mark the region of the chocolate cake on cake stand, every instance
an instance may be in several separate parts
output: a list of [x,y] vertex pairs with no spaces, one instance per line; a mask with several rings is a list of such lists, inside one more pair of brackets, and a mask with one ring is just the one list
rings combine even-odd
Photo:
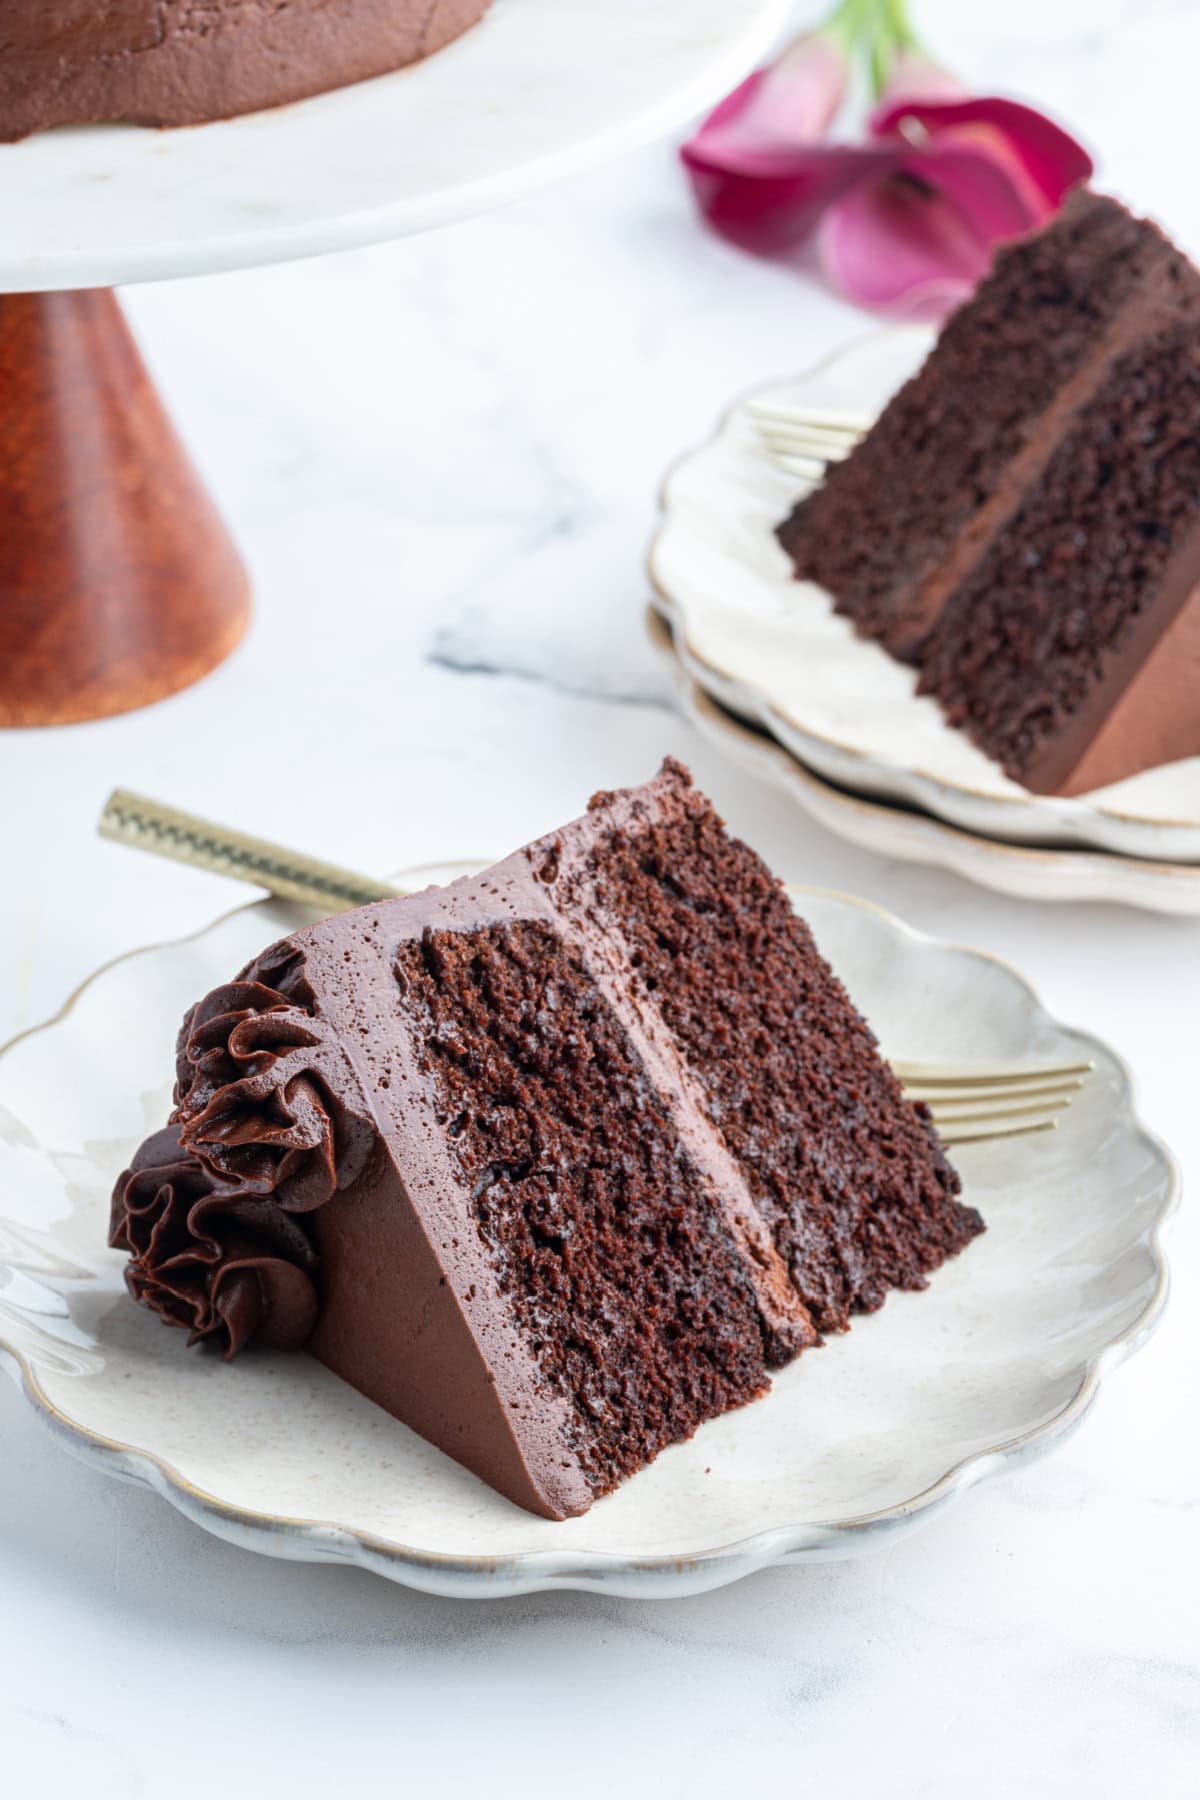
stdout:
[[239,556],[167,418],[111,290],[118,284],[214,272],[316,254],[426,230],[501,204],[674,130],[744,75],[788,15],[786,0],[616,0],[495,0],[486,19],[452,46],[410,69],[263,114],[168,132],[126,126],[61,129],[0,146],[0,726],[48,725],[104,717],[157,700],[199,679],[234,649],[249,619],[249,584]]

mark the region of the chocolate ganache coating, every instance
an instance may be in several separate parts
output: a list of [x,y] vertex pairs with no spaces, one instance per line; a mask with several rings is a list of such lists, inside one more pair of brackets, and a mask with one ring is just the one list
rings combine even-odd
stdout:
[[318,1314],[317,1255],[306,1217],[364,1170],[376,1138],[352,1066],[322,1022],[304,977],[302,952],[287,943],[264,952],[236,982],[217,989],[189,1011],[178,1037],[175,1109],[168,1127],[148,1139],[115,1185],[109,1243],[130,1253],[125,1280],[134,1298],[190,1333],[190,1341],[213,1337],[231,1358],[255,1337],[276,1348],[299,1348],[312,1334]]

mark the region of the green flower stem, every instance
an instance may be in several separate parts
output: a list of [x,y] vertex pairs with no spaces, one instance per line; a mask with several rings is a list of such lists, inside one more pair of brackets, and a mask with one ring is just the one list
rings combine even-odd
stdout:
[[877,23],[869,51],[874,92],[877,99],[884,89],[897,56],[901,51],[920,52],[922,47],[910,20],[906,0],[879,0]]
[[841,0],[833,12],[818,29],[820,35],[834,38],[848,54],[852,54],[865,42],[865,47],[870,50],[881,18],[890,0]]
[[919,42],[910,20],[906,0],[882,0],[883,12],[898,46],[909,49],[919,48]]
[[885,87],[896,59],[901,52],[922,52],[922,47],[910,20],[907,0],[841,0],[818,30],[818,34],[835,41],[849,58],[856,59],[861,54],[868,63],[874,95],[877,99]]

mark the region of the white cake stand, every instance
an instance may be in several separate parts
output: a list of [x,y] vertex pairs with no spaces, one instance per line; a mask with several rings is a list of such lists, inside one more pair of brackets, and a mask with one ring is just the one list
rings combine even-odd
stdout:
[[426,230],[527,195],[542,185],[666,134],[722,95],[766,48],[790,9],[785,0],[497,0],[490,14],[461,40],[415,68],[265,114],[168,133],[122,126],[55,131],[0,149],[0,492],[0,724],[57,723],[122,711],[183,687],[220,661],[242,634],[249,606],[241,566],[163,413],[110,290],[111,286],[285,260]]

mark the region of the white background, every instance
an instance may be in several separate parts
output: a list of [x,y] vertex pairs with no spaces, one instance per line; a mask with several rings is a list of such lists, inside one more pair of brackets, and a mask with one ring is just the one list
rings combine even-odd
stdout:
[[[197,928],[236,898],[222,882],[97,843],[93,819],[118,782],[365,869],[503,851],[576,813],[592,788],[646,778],[666,751],[686,758],[728,817],[787,876],[868,894],[922,927],[979,944],[1021,965],[1060,1016],[1109,1037],[1135,1067],[1147,1121],[1200,1173],[1200,925],[1103,907],[1038,908],[847,848],[718,760],[671,711],[667,681],[644,642],[642,557],[660,473],[742,387],[801,368],[864,324],[797,273],[755,265],[698,232],[668,146],[506,212],[424,239],[293,267],[130,292],[127,305],[167,397],[253,568],[258,606],[249,643],[218,675],[166,705],[102,725],[0,736],[5,833],[0,1036],[45,1017],[95,964],[130,947]],[[653,1604],[560,1595],[487,1605],[433,1601],[351,1571],[271,1563],[204,1537],[156,1499],[78,1467],[0,1383],[0,1793],[95,1797],[391,1793],[738,1794],[769,1778],[786,1790],[927,1800],[998,1794],[1195,1796],[1200,1790],[1200,1462],[1196,1419],[1200,1236],[1187,1203],[1170,1240],[1177,1280],[1169,1316],[1149,1348],[1115,1377],[1081,1431],[1054,1455],[976,1492],[918,1537],[854,1563],[775,1572],[706,1598]],[[1200,250],[1196,107],[1200,5],[1168,0],[927,0],[916,9],[930,42],[977,87],[1030,96],[1072,123],[1097,151],[1103,180]]]

